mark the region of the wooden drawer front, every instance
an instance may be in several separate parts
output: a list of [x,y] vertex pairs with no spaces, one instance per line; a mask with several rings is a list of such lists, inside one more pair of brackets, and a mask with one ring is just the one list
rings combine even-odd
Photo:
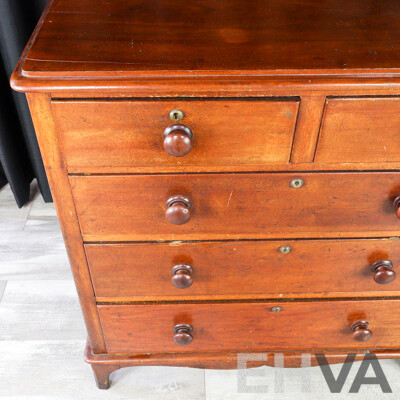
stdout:
[[[129,167],[142,171],[170,171],[227,170],[254,169],[266,164],[285,164],[289,161],[299,102],[295,101],[251,100],[201,100],[195,101],[176,100],[170,101],[61,101],[52,102],[65,157],[70,172],[100,171],[104,169]],[[175,109],[181,110],[185,116],[179,123],[189,126],[193,132],[193,147],[190,153],[182,157],[170,156],[163,148],[163,131],[173,123],[168,114]]]
[[[400,224],[392,205],[393,198],[400,193],[400,173],[313,173],[293,174],[281,173],[268,174],[247,174],[144,175],[124,176],[71,176],[70,180],[83,236],[86,241],[171,240],[196,240],[287,237],[395,236],[399,234]],[[166,200],[176,195],[185,195],[192,202],[192,218],[184,225],[174,225],[166,220]],[[302,178],[305,184],[300,188],[291,187],[292,180]]]
[[[242,303],[155,304],[151,305],[102,305],[98,307],[105,337],[107,351],[111,353],[126,352],[149,352],[228,351],[294,350],[305,349],[400,348],[400,317],[394,311],[400,307],[400,300],[366,300],[362,301],[277,302]],[[173,340],[173,327],[178,324],[190,324],[193,328],[193,342],[187,346],[176,345]],[[355,320],[366,320],[370,323],[368,327],[372,332],[372,338],[365,342],[355,341],[350,326]],[[282,307],[281,312],[272,312],[273,307]]]
[[389,162],[400,162],[400,98],[334,98],[327,100],[318,144],[315,158],[315,162],[327,163],[338,162],[356,163]]
[[[398,295],[400,288],[400,278],[388,284],[377,284],[371,271],[371,264],[379,260],[390,260],[396,272],[400,264],[400,240],[359,240],[260,241],[252,242],[226,242],[115,244],[105,245],[86,245],[86,251],[93,284],[98,301],[114,301],[174,299],[241,298],[264,298],[328,296],[333,297],[355,295],[359,296]],[[189,287],[181,288],[175,287],[171,280],[174,275],[171,271],[173,267],[178,265],[189,266],[176,269],[184,272],[186,277],[193,282]],[[288,247],[292,250],[286,254],[282,254]]]

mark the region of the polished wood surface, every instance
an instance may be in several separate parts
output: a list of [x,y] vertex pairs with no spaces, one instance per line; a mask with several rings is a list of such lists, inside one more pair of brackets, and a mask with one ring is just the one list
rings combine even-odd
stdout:
[[398,196],[394,198],[393,203],[393,207],[396,213],[397,218],[399,218],[400,220],[400,196]]
[[396,277],[396,272],[393,268],[393,263],[389,260],[376,260],[371,266],[371,272],[374,273],[374,280],[379,284],[385,285],[390,283],[394,281]]
[[192,335],[193,331],[193,327],[191,325],[187,324],[178,324],[174,326],[173,331],[174,333],[173,340],[176,345],[185,346],[189,345],[193,341],[193,337]]
[[[234,369],[245,368],[252,368],[265,365],[274,367],[283,365],[284,367],[297,368],[308,366],[315,366],[319,365],[317,358],[321,356],[321,352],[310,352],[305,354],[301,351],[295,352],[286,351],[277,353],[271,352],[263,352],[263,357],[258,352],[258,360],[248,360],[244,363],[237,363],[240,353],[230,352],[175,353],[131,354],[93,354],[89,344],[85,347],[85,361],[93,366],[99,366],[100,372],[99,377],[109,376],[113,371],[126,367],[149,365],[157,366],[161,365],[170,366],[181,366],[199,368]],[[356,349],[351,352],[355,355],[349,357],[348,351],[344,350],[324,350],[325,360],[330,364],[342,363],[360,361],[371,356],[380,359],[399,359],[400,353],[396,350],[361,350]],[[105,382],[110,385],[109,378]]]
[[[296,128],[296,132],[291,155],[291,162],[296,169],[296,164],[306,164],[308,170],[312,165],[311,163],[314,159],[314,155],[320,129],[320,123],[326,100],[325,96],[314,96],[310,97],[302,95]],[[319,163],[316,168],[324,169]]]
[[[88,241],[173,240],[241,239],[296,237],[354,237],[397,236],[400,225],[391,201],[400,191],[400,173],[354,173],[252,174],[141,175],[129,176],[69,176],[83,238]],[[172,224],[165,218],[166,200],[175,195],[183,195],[189,199],[192,205],[192,216],[189,222],[179,226]],[[291,181],[302,178],[305,184],[298,189],[291,187]]]
[[[193,144],[193,135],[192,131],[188,126],[181,124],[175,124],[166,128],[164,132],[164,143],[163,141],[164,150],[170,155],[176,157],[182,157],[188,154],[192,150]],[[172,115],[177,115],[177,112],[172,111],[170,114],[170,119],[171,117],[171,113],[173,113]]]
[[186,197],[181,195],[176,195],[169,198],[166,202],[165,209],[166,207],[165,216],[166,220],[172,224],[177,225],[182,225],[186,223],[191,219],[192,213],[192,204],[190,200]]
[[[196,171],[198,167],[205,167],[209,170],[234,170],[241,166],[255,168],[267,164],[287,164],[290,156],[299,101],[277,101],[272,99],[246,100],[184,100],[162,101],[54,101],[53,107],[66,160],[69,170],[84,172],[88,169],[110,167],[130,167],[137,171]],[[184,112],[184,118],[179,122],[188,126],[193,132],[193,148],[187,155],[178,158],[170,155],[164,150],[164,129],[174,124],[169,115],[175,108]]]
[[350,328],[353,332],[353,339],[356,341],[360,342],[364,342],[368,341],[372,338],[373,334],[371,330],[368,329],[369,325],[369,322],[364,320],[358,320],[353,322],[350,326]]
[[178,264],[173,266],[171,270],[172,276],[171,281],[173,285],[177,288],[181,289],[185,289],[189,287],[193,284],[192,272],[193,270],[191,266],[186,264]]
[[109,388],[109,373],[121,367],[137,365],[167,365],[224,368],[237,367],[237,353],[243,351],[282,352],[288,367],[299,364],[303,353],[323,351],[331,362],[344,362],[346,352],[371,352],[383,358],[400,358],[400,320],[398,315],[399,281],[395,276],[399,267],[400,163],[398,139],[400,79],[400,5],[394,0],[354,2],[327,0],[318,3],[295,0],[248,2],[244,0],[200,0],[192,3],[179,0],[51,0],[10,80],[14,89],[28,93],[32,114],[61,223],[89,334],[86,360],[92,364],[99,388]]
[[[102,385],[98,388],[105,389],[111,385],[110,374],[120,368],[147,365],[181,366],[199,368],[235,369],[242,368],[252,368],[266,365],[274,367],[284,365],[285,367],[296,368],[319,365],[317,358],[321,356],[321,352],[311,352],[305,355],[303,352],[281,352],[277,353],[269,352],[263,352],[257,356],[258,360],[249,360],[244,363],[238,363],[239,353],[230,352],[206,353],[189,353],[133,354],[93,354],[88,343],[85,350],[85,361],[91,365],[97,377],[97,381]],[[348,352],[344,350],[329,351],[324,350],[325,361],[331,364],[359,361],[373,357],[379,359],[399,359],[400,353],[395,350],[375,350],[371,351],[361,350],[352,350],[353,356],[349,356]]]
[[400,97],[377,98],[336,98],[327,100],[318,144],[315,157],[315,162],[368,162],[373,160],[377,162],[391,162],[400,160],[400,144],[398,127],[400,123]]
[[[393,348],[398,345],[400,338],[400,317],[392,311],[400,306],[400,300],[392,300],[289,302],[166,304],[100,305],[99,309],[107,347],[109,353],[128,353],[208,351],[246,351],[320,349]],[[193,342],[186,346],[175,345],[173,340],[174,334],[173,329],[176,324],[190,324],[193,328]],[[354,341],[351,324],[359,320],[368,320],[373,336],[366,342]],[[281,307],[283,311],[273,312],[273,307]],[[157,316],[149,319],[149,315]]]
[[[300,368],[307,365],[314,366],[318,365],[317,357],[322,354],[320,351],[305,353],[301,351],[289,351],[277,352],[263,351],[264,357],[257,360],[250,360],[243,364],[238,363],[238,358],[240,353],[230,352],[204,352],[198,353],[194,352],[184,353],[166,353],[136,354],[122,353],[117,355],[113,354],[93,354],[89,344],[85,350],[85,361],[92,365],[98,365],[105,368],[115,366],[111,372],[120,368],[134,366],[158,366],[162,365],[169,366],[177,366],[212,369],[228,369],[251,368],[258,367],[263,365],[272,366],[280,366],[282,361],[284,367],[295,368]],[[323,354],[329,364],[333,364],[357,361],[361,361],[370,354],[378,359],[396,359],[400,358],[400,352],[397,350],[381,350],[377,349],[371,351],[363,349],[353,349],[354,358],[348,358],[349,352],[345,350],[324,350]]]
[[280,1],[257,1],[249,8],[247,0],[205,0],[189,3],[182,0],[155,1],[62,0],[55,0],[41,29],[40,40],[35,41],[25,60],[23,72],[29,76],[122,75],[129,73],[134,75],[165,74],[219,74],[249,72],[258,73],[321,73],[321,69],[343,74],[361,70],[365,73],[372,73],[371,69],[396,73],[400,63],[398,56],[400,47],[400,7],[396,1],[381,0],[378,8],[375,1],[356,2],[325,0],[318,3],[292,0]]
[[92,286],[80,232],[79,223],[76,216],[76,211],[69,183],[60,145],[57,139],[57,131],[51,110],[50,95],[41,94],[28,94],[27,98],[31,113],[44,165],[60,223],[75,282],[79,289],[78,293],[92,349],[94,353],[101,353],[106,351]]
[[109,377],[111,373],[117,369],[119,369],[120,368],[115,365],[105,365],[93,363],[91,366],[94,374],[96,385],[99,389],[104,390],[106,390],[110,388],[111,384]]
[[[384,285],[377,283],[374,279],[376,272],[371,271],[371,265],[383,259],[390,259],[395,272],[400,266],[400,246],[398,240],[386,240],[301,240],[213,242],[183,243],[185,242],[118,244],[93,244],[85,246],[86,253],[97,300],[101,302],[151,300],[239,299],[243,298],[320,297],[384,296],[400,294],[400,281],[396,280]],[[175,287],[171,281],[174,275],[171,269],[180,266],[180,271],[185,270],[184,265],[190,266],[192,270],[183,277],[182,281],[190,280],[192,284],[183,289]]]

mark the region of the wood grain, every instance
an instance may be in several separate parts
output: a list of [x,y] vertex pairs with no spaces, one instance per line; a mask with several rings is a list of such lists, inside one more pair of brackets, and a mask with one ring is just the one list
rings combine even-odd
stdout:
[[265,73],[316,73],[327,70],[342,74],[373,69],[398,71],[399,36],[400,26],[399,22],[400,8],[397,2],[390,0],[381,0],[378,8],[373,0],[349,3],[345,0],[326,0],[317,4],[305,1],[287,0],[283,2],[259,1],[250,8],[245,0],[202,0],[195,3],[188,3],[181,0],[128,2],[124,0],[110,2],[106,0],[59,0],[54,2],[42,26],[40,39],[33,44],[23,68],[24,74],[32,76],[103,75],[128,74],[142,75],[166,73],[181,75],[186,74],[223,74],[229,71],[240,73],[261,71]]
[[[394,0],[351,2],[344,0],[324,0],[319,3],[302,0],[256,1],[251,8],[245,0],[200,0],[192,3],[181,0],[51,0],[10,81],[15,90],[26,91],[65,240],[89,335],[86,358],[92,365],[100,387],[109,387],[109,373],[121,367],[135,365],[179,365],[220,368],[237,366],[237,352],[282,351],[289,364],[300,364],[301,352],[329,351],[329,361],[343,361],[345,353],[373,351],[383,358],[399,356],[400,330],[398,280],[379,286],[369,265],[379,259],[390,259],[398,269],[400,255],[397,243],[400,229],[392,203],[400,190],[400,162],[398,141],[400,77],[400,4]],[[184,150],[169,148],[175,154],[190,153],[178,159],[167,155],[163,148],[163,132],[171,122],[168,115],[176,107],[184,112],[182,123],[192,128],[195,137]],[[178,194],[189,198],[191,218],[184,225],[172,225],[165,217],[165,200]],[[193,342],[182,347],[174,344],[173,326],[184,323],[193,327]],[[356,320],[367,321],[373,336],[366,342],[355,342],[350,326]],[[171,284],[171,268],[178,263],[190,264],[190,274],[177,283],[181,290]],[[304,185],[296,190],[290,184],[293,179],[303,179]],[[286,245],[293,249],[286,255],[277,250]]]
[[[204,351],[252,351],[318,349],[347,349],[378,348],[382,349],[397,348],[400,342],[400,317],[392,311],[399,306],[400,300],[372,300],[364,301],[277,302],[245,303],[217,303],[129,305],[100,305],[99,309],[107,347],[109,353],[130,353],[169,352],[174,353]],[[349,325],[357,319],[368,319],[373,336],[368,342],[355,342]],[[193,342],[187,346],[174,345],[172,328],[179,323],[187,323],[193,327]],[[272,307],[282,307],[282,312],[272,312]]]
[[[67,97],[83,95],[93,97],[128,96],[145,97],[158,95],[169,96],[265,96],[332,95],[399,94],[398,63],[396,59],[396,49],[399,45],[399,25],[395,17],[399,12],[398,4],[393,0],[383,0],[377,9],[373,0],[361,5],[327,0],[318,5],[304,1],[288,0],[281,2],[258,2],[254,9],[249,9],[245,0],[226,1],[203,0],[189,6],[181,0],[155,1],[148,5],[138,1],[133,5],[122,0],[112,2],[92,0],[84,2],[50,1],[11,78],[14,90],[52,92]],[[161,10],[155,16],[153,9]],[[135,75],[145,79],[132,79]]]
[[296,132],[291,155],[291,163],[296,164],[307,163],[311,163],[314,158],[315,149],[318,138],[321,118],[324,108],[325,100],[325,96],[317,97],[308,97],[306,96],[301,98],[301,102],[300,106],[298,119],[296,127]]
[[[400,278],[387,285],[378,285],[370,268],[371,264],[378,260],[389,259],[394,265],[394,272],[400,267],[400,248],[398,240],[323,240],[287,241],[265,241],[250,242],[244,241],[226,242],[172,243],[100,244],[86,245],[85,247],[97,301],[104,302],[120,301],[216,299],[303,297],[337,297],[399,295],[400,287]],[[192,267],[193,285],[184,289],[177,288],[171,283],[173,265],[187,264]],[[279,251],[282,246],[289,246],[292,250],[287,254],[283,254]]]
[[50,96],[46,94],[28,94],[27,97],[40,149],[60,223],[82,308],[91,344],[94,352],[105,352],[105,346],[95,302],[93,289],[87,264],[74,203],[69,185],[67,173],[57,137],[56,128],[51,107]]
[[[136,366],[156,366],[160,365],[227,370],[232,369],[239,369],[238,360],[240,353],[234,352],[221,352],[163,353],[141,354],[93,354],[88,343],[85,350],[85,361],[92,365],[102,366],[107,370],[111,369],[116,370],[127,367]],[[259,356],[259,360],[249,360],[246,364],[246,368],[253,368],[265,365],[272,366],[279,365],[283,358],[284,366],[288,368],[296,368],[305,367],[305,360],[309,356],[310,367],[319,365],[315,356],[321,352],[284,351],[279,353],[275,352],[262,351],[263,359],[260,358],[261,353],[253,352],[254,358]],[[324,350],[323,352],[329,364],[344,363],[349,353],[347,350]],[[369,351],[379,359],[395,359],[400,358],[400,353],[395,350],[374,350]],[[351,352],[356,353],[355,361],[362,361],[367,354],[367,350],[359,349],[353,349]]]
[[391,97],[387,98],[336,98],[327,100],[317,149],[314,162],[323,162],[392,162],[400,160],[400,133],[399,129],[400,119],[400,97]]
[[[399,222],[392,204],[393,199],[400,191],[400,173],[308,173],[294,174],[290,173],[258,174],[129,175],[101,176],[69,176],[82,234],[85,241],[128,241],[241,239],[251,239],[293,237],[374,237],[397,236],[400,228]],[[170,197],[179,194],[188,197],[192,204],[192,217],[188,223],[178,226],[169,223],[165,217],[165,201]],[[295,189],[290,186],[291,181],[298,178],[305,180],[302,188]]]
[[[89,167],[92,172],[95,168],[114,167],[129,167],[137,171],[145,170],[154,172],[187,170],[196,172],[199,167],[205,167],[210,171],[216,170],[221,171],[237,170],[241,166],[250,167],[255,170],[265,164],[288,164],[290,155],[299,101],[276,101],[272,99],[242,100],[225,99],[217,100],[196,100],[184,99],[169,101],[56,101],[52,103],[58,128],[59,135],[68,167],[83,172]],[[179,158],[169,155],[163,148],[165,128],[174,124],[168,114],[175,109],[180,109],[184,114],[184,119],[179,122],[188,126],[194,133],[193,148],[189,154]]]
[[23,74],[21,70],[23,59],[21,59],[11,78],[11,85],[14,90],[21,92],[42,92],[51,93],[56,99],[79,98],[133,98],[161,97],[165,98],[188,97],[201,97],[205,98],[214,97],[224,98],[229,97],[280,97],[303,96],[364,96],[391,95],[398,96],[400,89],[400,78],[394,75],[385,78],[376,72],[369,74],[357,74],[347,77],[326,75],[313,76],[311,80],[308,74],[297,76],[286,75],[280,76],[256,75],[203,76],[181,77],[173,78],[163,75],[135,80],[128,76],[110,78],[105,77],[93,79],[87,78],[83,79],[78,76],[65,79],[32,78]]
[[[229,172],[235,173],[240,172],[291,172],[295,173],[312,172],[319,172],[324,171],[328,172],[347,171],[352,171],[357,172],[362,171],[373,171],[400,170],[400,162],[360,162],[356,163],[338,162],[320,162],[316,163],[306,162],[301,163],[279,164],[267,164],[259,165],[255,171],[253,165],[233,165],[229,167]],[[115,167],[105,166],[85,167],[85,174],[108,174],[112,175],[117,174],[136,174],[141,173],[145,174],[154,173],[154,166],[150,165],[142,168],[134,167]],[[72,175],[82,174],[82,167],[69,167],[68,172]],[[208,165],[196,166],[196,173],[208,173]],[[193,174],[193,168],[185,166],[179,166],[179,173],[187,172]],[[172,173],[176,172],[176,168],[165,165],[162,173]],[[213,172],[219,172],[223,173],[226,168],[218,166],[213,166]]]

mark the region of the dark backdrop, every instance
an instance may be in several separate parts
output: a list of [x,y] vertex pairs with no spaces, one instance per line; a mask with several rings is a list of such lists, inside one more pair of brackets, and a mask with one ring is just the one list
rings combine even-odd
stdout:
[[0,187],[8,182],[14,194],[17,203],[20,208],[30,199],[30,182],[36,177],[40,191],[45,201],[48,202],[52,200],[41,157],[30,116],[25,94],[13,92],[9,85],[9,78],[48,0],[0,0]]

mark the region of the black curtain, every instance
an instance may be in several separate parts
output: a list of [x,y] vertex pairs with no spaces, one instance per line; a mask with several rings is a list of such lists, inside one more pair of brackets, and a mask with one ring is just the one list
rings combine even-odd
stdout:
[[26,99],[24,94],[12,91],[9,85],[9,78],[48,0],[0,0],[0,187],[9,182],[19,208],[23,206],[30,198],[30,183],[36,177],[41,194],[46,202],[52,201],[50,192]]

